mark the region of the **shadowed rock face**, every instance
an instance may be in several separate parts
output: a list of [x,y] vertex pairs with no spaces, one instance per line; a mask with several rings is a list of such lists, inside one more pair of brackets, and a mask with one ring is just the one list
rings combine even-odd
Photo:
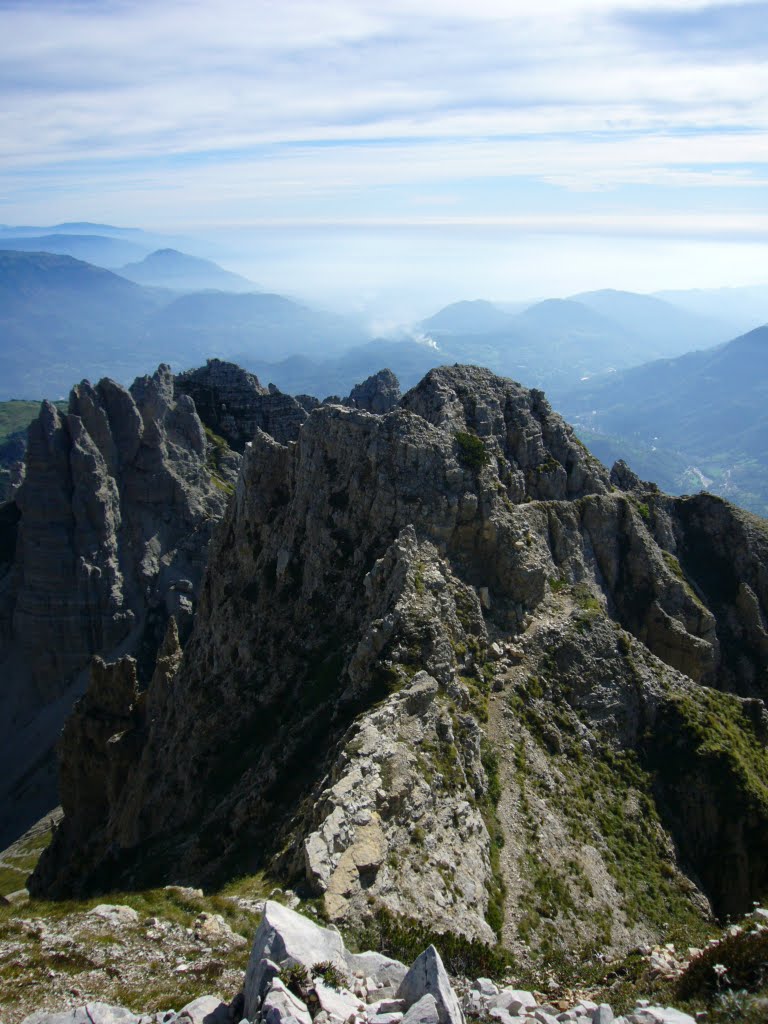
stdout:
[[353,388],[344,404],[378,414],[382,414],[392,411],[399,403],[401,396],[399,382],[396,376],[388,369],[383,369]]
[[[380,905],[488,940],[493,926],[511,942],[526,891],[522,865],[535,861],[555,873],[574,863],[589,881],[578,898],[587,910],[573,928],[583,941],[601,914],[612,915],[615,946],[625,948],[662,928],[647,902],[648,880],[617,871],[627,842],[646,852],[659,876],[661,915],[668,897],[698,915],[707,902],[690,878],[706,879],[705,892],[718,910],[746,904],[768,879],[760,846],[768,815],[739,757],[724,758],[720,772],[698,771],[700,792],[718,800],[719,820],[701,843],[675,844],[696,813],[678,800],[664,751],[675,736],[684,736],[693,768],[709,764],[695,739],[717,707],[743,741],[746,761],[766,758],[760,705],[702,687],[701,682],[742,693],[757,687],[735,650],[729,598],[694,570],[707,544],[729,550],[718,513],[670,498],[626,478],[631,491],[620,490],[538,393],[473,367],[435,369],[391,411],[380,415],[334,404],[311,410],[291,445],[259,431],[245,452],[235,494],[214,540],[193,633],[175,676],[149,686],[146,717],[112,737],[110,755],[124,766],[122,790],[107,798],[108,810],[85,827],[79,809],[87,791],[88,767],[73,772],[69,811],[32,884],[36,891],[60,894],[113,883],[160,881],[170,869],[177,880],[211,881],[265,864],[322,898],[332,919],[358,923]],[[758,653],[765,613],[763,527],[750,519],[739,535],[746,549],[734,565],[744,606],[753,609],[747,636]],[[614,755],[633,765],[626,791],[626,828],[613,833],[597,793],[592,813],[580,810],[573,765],[597,782],[617,772]],[[745,869],[727,892],[713,870],[728,828],[738,836]],[[90,727],[87,705],[72,729],[71,750]],[[714,785],[739,786],[745,800],[728,805]],[[540,831],[532,839],[521,806],[536,807]],[[522,791],[521,762],[536,774]],[[674,710],[685,724],[670,729]],[[573,800],[557,802],[573,784]]]
[[[108,652],[128,640],[137,651],[144,637],[149,650],[149,670],[168,612],[191,620],[192,598],[201,578],[212,523],[224,513],[225,497],[211,482],[204,431],[189,397],[173,398],[173,379],[168,367],[162,366],[152,377],[139,378],[129,391],[109,379],[93,387],[86,381],[73,389],[67,414],[46,401],[29,430],[26,480],[15,498],[21,516],[15,554],[17,578],[12,611],[12,636],[30,667],[34,684],[42,700],[54,698],[95,653]],[[159,636],[153,635],[153,617],[159,621]]]
[[307,417],[308,411],[298,398],[283,394],[275,387],[264,388],[255,376],[235,365],[218,359],[211,359],[204,367],[179,374],[175,379],[176,393],[190,395],[203,422],[227,441],[234,450],[241,452],[260,429],[282,443],[295,440],[301,425]]

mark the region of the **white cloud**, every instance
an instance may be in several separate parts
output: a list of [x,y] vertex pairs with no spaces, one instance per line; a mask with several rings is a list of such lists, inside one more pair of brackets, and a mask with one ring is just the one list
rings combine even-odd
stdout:
[[[737,53],[723,53],[717,62],[653,49],[618,18],[611,0],[541,0],[534,9],[503,0],[441,0],[374,2],[370,0],[296,0],[220,3],[172,1],[164,4],[129,2],[107,4],[29,3],[0,9],[0,197],[4,220],[25,219],[54,202],[102,208],[121,195],[120,211],[133,211],[137,220],[161,210],[170,222],[185,218],[402,218],[404,208],[428,202],[431,190],[448,190],[456,215],[482,219],[493,201],[498,220],[512,215],[529,200],[518,185],[531,180],[574,193],[594,193],[595,209],[571,214],[599,223],[602,192],[641,185],[655,191],[648,202],[672,205],[671,196],[700,192],[708,197],[689,215],[708,225],[732,212],[709,208],[713,190],[724,196],[743,190],[742,209],[768,178],[768,65]],[[707,7],[703,2],[653,0],[642,8],[688,11]],[[737,222],[749,233],[748,212]],[[645,223],[667,230],[651,216]]]

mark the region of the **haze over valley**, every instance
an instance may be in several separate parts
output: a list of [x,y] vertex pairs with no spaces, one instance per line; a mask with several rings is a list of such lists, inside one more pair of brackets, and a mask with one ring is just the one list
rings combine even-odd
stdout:
[[[407,388],[435,365],[472,362],[545,392],[556,407],[575,423],[585,441],[608,465],[619,458],[672,494],[709,489],[760,513],[768,512],[768,437],[763,415],[766,375],[761,326],[768,321],[768,286],[681,290],[653,295],[607,288],[531,301],[510,294],[498,301],[459,299],[415,321],[387,323],[310,304],[306,298],[269,293],[211,260],[169,248],[150,250],[155,238],[140,231],[103,226],[74,224],[39,230],[6,228],[0,242],[0,317],[6,343],[0,353],[0,401],[65,397],[73,381],[111,376],[124,384],[161,361],[181,370],[213,357],[234,361],[289,394],[304,393],[320,398],[348,394],[354,385],[386,365]],[[125,237],[139,259],[108,270]],[[6,473],[18,453],[18,437],[2,456]],[[71,256],[86,249],[96,263]],[[746,324],[756,329],[741,340]],[[12,249],[22,238],[25,250]]]

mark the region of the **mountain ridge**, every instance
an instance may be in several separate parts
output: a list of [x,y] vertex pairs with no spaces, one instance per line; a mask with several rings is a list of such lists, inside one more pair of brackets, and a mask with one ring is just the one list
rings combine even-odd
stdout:
[[[766,774],[765,651],[767,524],[711,496],[671,499],[618,465],[610,478],[541,395],[476,367],[437,368],[384,413],[368,412],[391,378],[358,392],[356,407],[334,403],[309,408],[286,443],[259,429],[245,452],[234,494],[215,536],[192,634],[185,645],[170,623],[148,688],[142,696],[135,660],[95,663],[91,686],[66,727],[62,781],[65,817],[30,884],[36,894],[59,895],[117,884],[143,885],[163,877],[209,885],[261,867],[320,902],[333,921],[365,923],[377,905],[488,941],[497,934],[513,949],[546,950],[554,919],[559,941],[575,952],[596,941],[615,953],[707,920],[709,912],[736,913],[764,891],[768,807],[757,781]],[[737,844],[740,869],[724,875],[720,868],[728,844]],[[208,369],[231,387],[234,373],[222,364]],[[554,885],[560,895],[557,909],[546,900]],[[449,870],[465,857],[466,875]]]

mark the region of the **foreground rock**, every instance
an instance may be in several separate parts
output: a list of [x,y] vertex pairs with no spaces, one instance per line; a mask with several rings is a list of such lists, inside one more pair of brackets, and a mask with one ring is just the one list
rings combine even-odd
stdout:
[[204,996],[196,999],[182,1008],[178,1013],[171,1010],[150,1014],[145,1013],[135,1014],[126,1008],[98,1002],[90,1003],[72,1010],[56,1013],[36,1012],[25,1018],[22,1024],[232,1024],[232,1015],[229,1006],[215,996]]
[[430,945],[414,962],[398,988],[397,997],[404,1000],[407,1007],[411,1007],[425,996],[430,996],[434,999],[440,1024],[463,1024],[464,1018],[439,954],[436,948]]
[[[692,1024],[693,1018],[681,1010],[640,1000],[630,1012],[618,1016],[607,1002],[598,1003],[585,998],[556,998],[497,984],[489,978],[453,979],[447,974],[437,948],[430,946],[409,967],[374,952],[350,954],[338,933],[276,902],[267,901],[253,943],[242,992],[239,985],[229,988],[230,1002],[212,994],[197,996],[178,1010],[142,1012],[140,1005],[127,1009],[95,999],[60,1012],[40,1010],[27,1015],[22,1024],[163,1024],[238,1024],[241,1020],[269,1024],[294,1021],[298,1024],[458,1024],[493,1020],[499,1024],[645,1024]],[[116,929],[114,937],[137,941],[137,925],[127,907],[104,905],[79,918],[81,926]],[[205,942],[196,927],[193,941],[187,928],[176,931],[155,919],[142,923],[150,942],[163,935],[163,947],[175,961],[180,955],[179,940]],[[16,931],[34,931],[37,941],[50,948],[52,936],[44,924],[20,919]],[[60,917],[50,928],[63,928],[71,954],[75,936],[86,937],[73,922],[68,929]],[[22,1021],[22,1014],[5,1017],[12,1024]],[[751,923],[756,936],[764,926]],[[176,978],[181,976],[183,961],[174,971]],[[227,935],[217,930],[217,938],[227,942]],[[207,921],[211,915],[201,914],[196,921]]]
[[245,1016],[252,1017],[260,1006],[274,977],[274,965],[300,964],[309,972],[315,964],[332,963],[346,973],[347,966],[343,941],[339,933],[320,927],[305,917],[277,903],[270,901],[266,904],[263,918],[255,937],[245,979]]

